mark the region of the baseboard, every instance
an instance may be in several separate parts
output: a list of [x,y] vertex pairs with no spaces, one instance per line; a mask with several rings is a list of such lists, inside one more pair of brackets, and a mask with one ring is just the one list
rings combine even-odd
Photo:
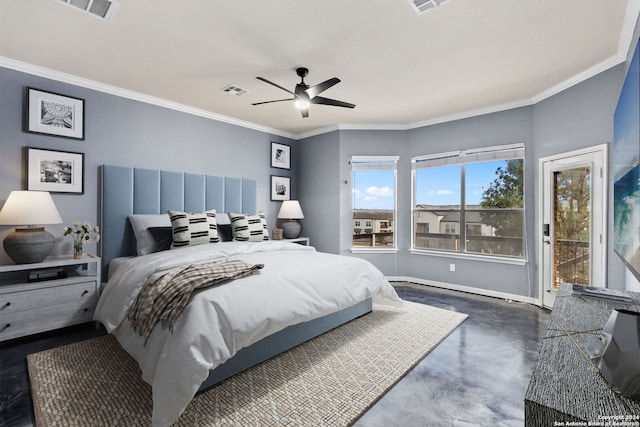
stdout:
[[417,284],[436,287],[451,290],[464,292],[479,295],[498,298],[510,301],[520,302],[534,305],[541,306],[539,299],[520,295],[495,291],[479,288],[471,287],[436,281],[428,280],[405,276],[387,276],[387,279],[392,282],[409,282]]

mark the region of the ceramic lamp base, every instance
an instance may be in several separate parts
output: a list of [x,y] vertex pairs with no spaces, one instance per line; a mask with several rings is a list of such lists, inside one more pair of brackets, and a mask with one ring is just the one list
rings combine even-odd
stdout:
[[286,239],[292,239],[297,238],[300,234],[301,230],[301,226],[299,222],[295,220],[288,220],[290,221],[285,221],[281,223],[281,227],[283,230],[283,237]]
[[3,240],[3,244],[6,254],[17,264],[28,264],[42,262],[50,254],[54,244],[54,236],[42,227],[27,227],[23,228],[17,228]]

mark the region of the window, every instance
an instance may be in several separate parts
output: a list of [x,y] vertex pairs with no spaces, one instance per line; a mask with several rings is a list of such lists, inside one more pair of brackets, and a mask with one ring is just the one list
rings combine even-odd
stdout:
[[398,157],[378,156],[355,156],[351,158],[352,172],[352,211],[353,225],[352,248],[357,249],[396,249],[395,231],[396,207],[396,174]]
[[446,153],[430,156],[412,158],[413,180],[413,249],[443,251],[513,257],[524,257],[524,146],[520,144]]

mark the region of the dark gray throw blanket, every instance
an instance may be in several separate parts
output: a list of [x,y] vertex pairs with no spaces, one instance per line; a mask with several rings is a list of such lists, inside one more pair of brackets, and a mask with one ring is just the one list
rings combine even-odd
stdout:
[[226,259],[178,267],[170,270],[159,278],[153,281],[149,281],[144,285],[127,315],[132,327],[139,335],[144,337],[146,343],[153,329],[158,322],[162,322],[162,328],[173,330],[173,325],[188,303],[192,294],[196,289],[200,289],[247,276],[264,267],[263,263],[252,265],[236,259]]

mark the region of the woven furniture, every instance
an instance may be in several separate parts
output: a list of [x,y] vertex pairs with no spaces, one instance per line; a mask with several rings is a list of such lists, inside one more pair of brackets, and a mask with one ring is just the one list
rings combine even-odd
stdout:
[[549,322],[547,331],[539,353],[525,398],[525,426],[552,426],[556,423],[581,422],[604,425],[608,422],[640,422],[640,402],[627,399],[613,392],[605,379],[590,359],[586,351],[587,346],[598,337],[613,309],[620,308],[640,312],[640,294],[629,292],[634,298],[634,303],[628,304],[597,298],[572,295],[571,285],[563,285],[558,293]]

